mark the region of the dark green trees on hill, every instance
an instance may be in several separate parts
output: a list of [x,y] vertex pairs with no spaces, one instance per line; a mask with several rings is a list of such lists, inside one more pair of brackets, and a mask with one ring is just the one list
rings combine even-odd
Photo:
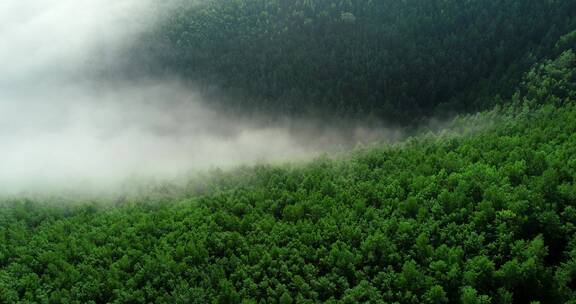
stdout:
[[126,201],[120,207],[85,203],[78,207],[45,205],[22,199],[0,204],[0,303],[395,303],[576,303],[576,105],[575,101],[576,55],[568,50],[556,60],[546,62],[530,70],[509,105],[458,119],[442,134],[414,138],[397,145],[358,150],[342,159],[320,158],[308,165],[260,166],[217,174],[190,187],[204,190],[179,201]]
[[383,118],[390,122],[410,122],[423,116],[440,113],[469,111],[487,108],[493,104],[492,95],[510,95],[518,77],[540,58],[554,54],[554,45],[560,36],[576,26],[576,2],[569,0],[544,1],[516,0],[449,1],[445,0],[371,0],[349,1],[319,0],[294,1],[280,0],[208,0],[199,4],[193,1],[174,12],[154,31],[146,34],[130,56],[141,54],[138,67],[147,62],[151,70],[179,74],[203,86],[216,87],[223,96],[212,96],[212,101],[231,111],[242,109],[292,116],[312,114],[366,119],[370,117]]

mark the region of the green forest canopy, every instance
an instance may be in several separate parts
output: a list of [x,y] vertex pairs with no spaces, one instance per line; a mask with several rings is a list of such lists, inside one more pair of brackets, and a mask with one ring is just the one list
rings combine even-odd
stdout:
[[576,55],[569,49],[554,60],[545,61],[530,70],[506,105],[455,120],[445,132],[416,137],[395,145],[362,149],[338,159],[320,158],[308,165],[258,166],[214,175],[185,189],[183,196],[118,201],[116,206],[85,202],[77,206],[22,199],[6,200],[0,207],[0,303],[301,303],[324,302],[358,303],[576,303]]

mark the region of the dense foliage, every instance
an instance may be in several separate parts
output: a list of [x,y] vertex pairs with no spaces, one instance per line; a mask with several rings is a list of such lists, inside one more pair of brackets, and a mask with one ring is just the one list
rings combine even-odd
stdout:
[[446,133],[417,137],[396,145],[366,148],[339,159],[323,157],[307,165],[263,166],[216,174],[202,183],[190,186],[193,194],[179,201],[143,202],[124,200],[113,206],[86,203],[79,206],[45,204],[23,199],[5,202],[0,209],[0,303],[24,302],[63,303],[307,303],[315,302],[434,303],[576,303],[576,56],[569,50],[553,61],[545,62],[528,72],[510,105],[456,120]]
[[492,95],[506,96],[512,93],[517,79],[542,57],[555,55],[554,46],[559,37],[576,26],[576,2],[569,0],[491,0],[469,1],[435,0],[361,0],[357,1],[311,0],[210,0],[206,1],[186,1],[154,30],[144,35],[128,55],[141,68],[146,65],[154,72],[178,73],[201,87],[217,88],[218,96],[211,96],[211,102],[223,104],[225,109],[235,111],[240,109],[293,116],[309,114],[366,119],[372,117],[405,123],[435,113],[459,112],[486,109],[493,105]]

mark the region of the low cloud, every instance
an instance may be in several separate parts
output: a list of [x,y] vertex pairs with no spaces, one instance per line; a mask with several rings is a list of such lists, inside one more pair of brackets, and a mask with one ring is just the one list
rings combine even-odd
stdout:
[[218,113],[189,85],[185,85],[177,79],[143,77],[139,80],[121,79],[106,81],[94,76],[122,61],[117,55],[140,32],[155,24],[159,16],[173,5],[150,0],[5,0],[0,3],[0,134],[0,194],[69,189],[78,191],[82,187],[92,190],[113,189],[130,177],[170,178],[193,171],[199,171],[217,167],[224,168],[264,161],[269,162],[304,160],[317,155],[328,146],[336,146],[358,141],[398,136],[397,132],[358,128],[350,132],[346,140],[335,130],[311,128],[306,123],[287,120],[274,126],[264,125],[257,118],[247,119]]

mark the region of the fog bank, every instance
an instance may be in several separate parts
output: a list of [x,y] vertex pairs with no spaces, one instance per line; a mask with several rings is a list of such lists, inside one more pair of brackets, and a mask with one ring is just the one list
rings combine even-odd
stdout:
[[[114,189],[125,179],[135,177],[171,178],[185,173],[217,167],[226,168],[242,164],[308,159],[320,153],[323,145],[341,144],[338,132],[311,133],[301,127],[297,133],[292,132],[293,121],[267,128],[255,120],[246,120],[217,113],[209,107],[210,100],[204,100],[189,86],[176,79],[126,79],[109,82],[92,77],[124,60],[116,56],[141,31],[154,24],[173,5],[150,0],[2,0],[0,4],[0,167],[0,194],[13,194],[22,192],[85,188],[104,190]],[[351,132],[359,138],[370,139],[393,135],[389,131],[359,130]]]

